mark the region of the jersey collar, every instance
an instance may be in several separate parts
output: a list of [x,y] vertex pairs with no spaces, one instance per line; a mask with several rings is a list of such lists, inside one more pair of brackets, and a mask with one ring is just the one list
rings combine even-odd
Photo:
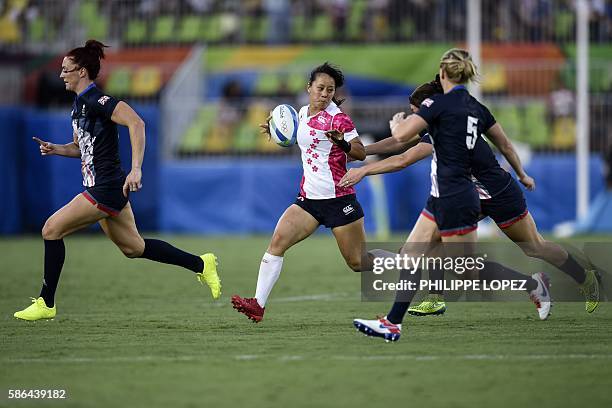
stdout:
[[92,82],[89,86],[85,88],[82,92],[77,95],[77,98],[80,97],[90,90],[90,89],[95,87],[96,86],[95,83]]
[[449,92],[449,93],[454,91],[456,90],[460,90],[462,89],[467,91],[467,89],[465,85],[457,85],[453,87]]
[[318,115],[323,112],[328,112],[330,109],[337,108],[337,106],[335,102],[334,101],[330,101],[329,105],[322,111],[310,116],[308,116],[308,109],[309,105],[308,105],[306,113],[307,118],[309,118],[309,119]]

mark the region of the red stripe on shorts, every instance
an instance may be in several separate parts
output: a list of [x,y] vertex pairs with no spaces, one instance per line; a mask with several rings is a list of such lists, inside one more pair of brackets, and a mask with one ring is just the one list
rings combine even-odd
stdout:
[[111,216],[116,216],[121,212],[104,205],[97,202],[94,197],[91,196],[87,191],[83,191],[81,194],[93,205],[97,207],[100,210],[106,213]]
[[528,210],[525,210],[522,214],[509,220],[504,221],[497,224],[500,229],[504,229],[509,227],[521,220],[528,214]]
[[442,237],[446,237],[460,235],[465,235],[477,229],[477,225],[475,226],[463,227],[461,228],[443,231],[440,232],[440,233]]

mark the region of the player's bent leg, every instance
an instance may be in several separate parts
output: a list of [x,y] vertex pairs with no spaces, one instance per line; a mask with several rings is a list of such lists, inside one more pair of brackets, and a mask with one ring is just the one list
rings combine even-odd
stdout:
[[545,240],[538,231],[534,220],[529,212],[527,215],[513,224],[502,229],[505,235],[518,245],[527,256],[541,259],[557,267],[563,264],[567,258],[567,252],[559,245]]
[[99,221],[100,226],[106,235],[121,251],[127,258],[138,258],[143,254],[145,247],[145,243],[136,226],[134,215],[129,201],[118,215],[113,217],[109,217]]
[[[414,253],[417,257],[421,253],[428,253],[427,243],[438,244],[441,240],[441,236],[436,223],[427,215],[421,213],[404,246],[404,252]],[[430,292],[420,304],[411,306],[407,309],[408,313],[415,316],[441,315],[445,313],[446,307],[442,290],[430,290]],[[429,281],[444,281],[444,274],[443,270],[434,269],[429,271]]]
[[270,243],[261,261],[258,276],[255,297],[247,299],[237,295],[232,296],[231,301],[234,309],[245,315],[254,322],[260,322],[263,318],[266,302],[273,288],[281,273],[284,253],[294,245],[311,235],[319,227],[319,222],[310,214],[298,205],[293,204],[286,210],[278,221]]
[[558,244],[545,240],[539,233],[531,214],[527,214],[527,216],[507,228],[502,229],[509,238],[520,246],[524,253],[528,256],[541,259],[556,267],[574,279],[579,286],[579,290],[585,296],[585,309],[588,313],[592,313],[598,306],[600,297],[599,282],[597,275],[597,271],[589,266],[585,269],[577,262],[571,254]]
[[72,233],[95,223],[109,215],[91,204],[82,194],[79,194],[68,203],[48,218],[43,227],[42,232],[43,239],[48,240],[59,240]]
[[[434,294],[430,294],[426,300],[419,305],[413,307],[409,307],[417,291],[416,289],[397,290],[395,300],[387,315],[387,319],[391,322],[397,324],[402,323],[407,311],[412,310],[411,314],[421,315],[430,314],[441,314],[445,312],[446,306],[443,299],[441,290],[437,290]],[[407,242],[402,249],[401,254],[405,256],[420,257],[424,255],[436,257],[441,248],[438,242]],[[400,280],[413,282],[416,288],[420,286],[422,272],[421,268],[408,270],[400,270]],[[436,269],[429,271],[429,280],[442,282],[444,278],[444,271]],[[431,227],[427,222],[431,221],[426,219],[420,224],[420,228]],[[434,303],[428,302],[428,298],[434,295],[436,299]],[[415,239],[416,233],[412,239]],[[432,236],[434,240],[436,236]]]
[[195,273],[199,283],[207,283],[215,300],[221,296],[221,283],[217,273],[217,260],[214,254],[208,253],[201,256],[197,256],[179,249],[164,241],[155,239],[143,239],[137,229],[133,212],[129,201],[118,215],[101,220],[100,225],[105,233],[128,258],[144,258],[158,262],[180,266]]
[[[410,303],[415,291],[404,291],[396,293],[396,299],[387,315],[383,319],[394,327],[380,321],[381,317],[374,320],[356,319],[352,322],[358,330],[369,336],[383,337],[389,341],[395,341],[399,340],[401,329],[401,323],[410,305]],[[402,247],[401,254],[408,256],[419,256],[423,253],[428,253],[440,242],[440,234],[437,225],[435,221],[422,213],[419,217],[404,246]],[[420,271],[414,272],[402,270],[400,273],[400,279],[414,280],[417,283],[420,279]]]
[[427,253],[437,246],[441,241],[441,236],[435,221],[421,213],[409,235],[401,250],[401,255],[417,257],[424,253]]
[[310,214],[302,208],[292,203],[285,211],[278,221],[267,249],[267,252],[273,255],[282,257],[287,250],[312,234],[319,227],[319,222]]
[[421,213],[401,250],[401,254],[407,256],[418,257],[425,253],[428,253],[437,248],[442,239],[437,225],[435,221]]
[[45,245],[43,286],[38,298],[32,298],[32,304],[26,308],[14,313],[14,317],[24,320],[33,321],[43,319],[50,319],[56,316],[55,294],[65,259],[65,250],[63,238],[71,233],[90,225],[107,216],[106,214],[95,207],[80,194],[67,204],[57,211],[46,221],[42,231],[42,235]]
[[[469,232],[451,235],[446,235],[442,232],[442,244],[452,244],[450,245],[445,245],[443,248],[446,257],[450,257],[454,258],[459,257],[473,256],[476,251],[477,233],[477,228]],[[479,278],[478,270],[474,267],[467,269],[460,275],[462,279],[475,280]],[[451,245],[453,244],[463,244],[461,245]]]
[[437,225],[435,221],[421,213],[408,237],[406,242],[407,244],[416,243],[436,243],[441,241],[441,237]]
[[363,217],[346,225],[332,228],[332,232],[336,239],[340,251],[348,266],[354,271],[358,272],[362,270],[362,246],[364,245],[366,238],[364,226],[364,219]]

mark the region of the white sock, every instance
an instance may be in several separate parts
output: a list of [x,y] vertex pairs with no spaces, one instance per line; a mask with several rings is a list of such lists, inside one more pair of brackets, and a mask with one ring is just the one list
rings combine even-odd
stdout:
[[255,297],[258,303],[262,307],[264,307],[272,289],[279,277],[282,267],[284,257],[272,255],[266,252],[263,257],[260,266],[258,277]]

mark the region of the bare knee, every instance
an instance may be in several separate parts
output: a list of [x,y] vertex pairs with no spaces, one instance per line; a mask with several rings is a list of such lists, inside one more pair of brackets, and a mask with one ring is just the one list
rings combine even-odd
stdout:
[[285,251],[288,249],[287,244],[287,239],[282,233],[275,231],[273,234],[272,238],[268,247],[267,252],[273,255],[278,256],[284,256]]
[[123,246],[125,247],[120,247],[121,252],[128,258],[136,258],[140,257],[143,253],[143,251],[131,246]]
[[352,270],[356,272],[360,272],[362,267],[361,258],[362,257],[356,257],[352,256],[345,259],[346,263]]
[[61,228],[59,228],[56,222],[55,223],[50,217],[45,223],[42,229],[42,238],[45,240],[58,240],[63,238],[63,234]]
[[541,258],[545,257],[545,242],[543,239],[539,239],[535,242],[525,243],[521,244],[521,248],[525,255],[529,257],[536,258]]
[[122,253],[128,258],[138,258],[142,256],[144,252],[144,241],[140,242],[136,242],[127,244],[122,244],[118,246]]

